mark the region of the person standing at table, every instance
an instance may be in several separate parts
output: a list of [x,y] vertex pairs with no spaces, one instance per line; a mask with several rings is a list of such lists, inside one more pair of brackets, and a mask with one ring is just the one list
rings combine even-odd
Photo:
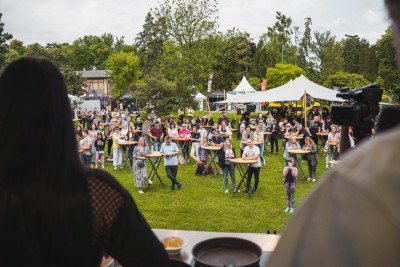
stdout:
[[298,155],[290,153],[289,152],[288,150],[293,149],[301,149],[300,145],[296,142],[296,138],[292,136],[289,139],[286,143],[283,157],[285,161],[285,164],[287,167],[288,163],[288,159],[291,157],[296,159]]
[[246,145],[246,140],[249,139],[254,139],[254,135],[252,131],[251,130],[250,126],[247,126],[245,130],[242,134],[242,136],[240,142],[241,156],[243,155],[243,151]]
[[[326,169],[330,168],[331,166],[332,165],[328,162],[332,160],[333,160],[333,155],[338,153],[338,148],[340,139],[340,135],[339,133],[336,125],[332,125],[331,127],[331,131],[328,135],[328,137],[324,147],[324,151],[326,154]],[[337,143],[335,145],[331,144],[333,143]]]
[[253,144],[253,140],[249,137],[246,141],[247,146],[245,147],[243,152],[242,159],[247,160],[257,160],[257,162],[252,164],[248,167],[247,178],[246,190],[243,194],[249,194],[250,192],[251,184],[251,180],[254,173],[254,185],[252,191],[253,194],[257,192],[259,181],[259,177],[261,165],[260,158],[260,149],[256,146]]
[[175,190],[175,185],[177,185],[178,190],[181,190],[183,184],[179,182],[176,177],[177,176],[178,166],[178,161],[179,149],[176,144],[176,143],[171,142],[171,138],[168,136],[165,137],[165,141],[161,146],[161,151],[160,151],[164,157],[164,164],[167,177],[172,181],[172,183],[171,190]]
[[147,168],[146,161],[150,153],[150,149],[147,146],[144,137],[139,137],[137,146],[135,146],[133,153],[133,166],[134,182],[139,194],[143,194],[142,187],[145,183],[152,184],[152,180],[148,180],[147,172]]
[[314,142],[310,137],[306,137],[305,141],[306,143],[304,147],[303,145],[303,149],[308,151],[310,152],[306,154],[306,156],[308,167],[309,176],[307,180],[309,181],[312,180],[312,182],[316,182],[316,177],[317,177],[316,173],[318,164],[318,153],[317,146]]
[[296,167],[294,165],[294,161],[296,161],[292,158],[288,158],[288,166],[285,166],[283,170],[283,182],[285,187],[286,197],[286,202],[287,206],[285,210],[283,211],[287,212],[292,213],[294,212],[295,197],[294,194],[296,189],[297,181],[297,177],[298,171]]
[[[254,134],[254,141],[261,142],[260,146],[259,144],[260,152],[260,159],[262,164],[265,165],[266,165],[266,162],[263,156],[264,146],[264,132],[262,131],[261,130],[259,126],[256,126],[255,129],[253,136]],[[261,122],[262,124],[262,121]]]
[[112,144],[113,150],[113,163],[114,169],[122,168],[122,151],[121,147],[118,143],[118,142],[121,137],[120,130],[118,126],[116,126],[112,135],[113,145]]
[[224,181],[225,193],[229,193],[228,180],[228,171],[229,173],[231,178],[233,190],[235,192],[239,192],[241,191],[237,191],[235,174],[234,165],[231,161],[231,159],[236,158],[236,155],[235,150],[232,144],[230,139],[226,139],[224,143],[224,147],[220,150],[219,159],[220,164],[223,174]]
[[199,165],[197,163],[199,160],[199,143],[201,140],[201,136],[197,129],[197,127],[193,127],[192,129],[191,138],[191,143],[192,143],[190,155],[195,161],[196,162],[194,166],[195,166]]
[[275,145],[276,155],[278,155],[279,149],[278,143],[280,130],[280,127],[276,119],[273,119],[273,121],[270,129],[271,133],[270,141],[271,143],[271,148],[270,153],[273,154],[274,150],[274,143]]
[[[149,135],[152,141],[152,145],[153,151],[159,151],[163,137],[163,132],[159,124],[159,120],[155,120],[154,125],[154,127],[152,127],[149,133]],[[154,159],[154,164],[156,164],[157,160],[156,156]]]

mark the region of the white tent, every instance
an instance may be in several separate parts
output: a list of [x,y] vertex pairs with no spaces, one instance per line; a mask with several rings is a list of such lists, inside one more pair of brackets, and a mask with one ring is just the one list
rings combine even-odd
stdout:
[[291,101],[295,101],[299,100],[303,97],[305,92],[314,98],[327,100],[332,101],[341,102],[345,100],[336,97],[337,91],[332,90],[319,85],[307,79],[305,76],[301,75],[301,76],[281,86],[262,92],[258,92],[244,96],[245,95],[238,95],[234,96],[220,103],[238,103],[261,102],[268,102]]
[[203,108],[203,101],[207,99],[207,97],[201,93],[200,92],[196,94],[195,99],[198,103],[199,110],[201,110],[202,112]]
[[256,90],[250,85],[245,76],[244,75],[240,83],[239,84],[233,91],[234,92],[244,93],[255,92]]
[[78,97],[73,95],[68,94],[68,99],[69,97],[70,101],[73,101],[78,102]]

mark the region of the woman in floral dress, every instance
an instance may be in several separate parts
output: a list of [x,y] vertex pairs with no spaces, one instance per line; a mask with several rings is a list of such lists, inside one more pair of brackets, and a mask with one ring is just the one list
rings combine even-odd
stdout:
[[133,155],[133,167],[134,181],[135,185],[138,189],[139,194],[143,194],[142,188],[146,183],[150,184],[153,182],[150,180],[148,180],[146,161],[150,153],[150,149],[146,146],[145,138],[144,137],[140,137],[138,141],[138,145],[134,148]]

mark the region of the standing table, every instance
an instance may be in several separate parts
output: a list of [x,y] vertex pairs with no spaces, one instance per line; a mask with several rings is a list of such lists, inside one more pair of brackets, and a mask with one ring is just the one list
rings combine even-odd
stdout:
[[326,132],[319,132],[317,133],[316,133],[318,137],[321,142],[320,146],[319,147],[318,152],[322,147],[322,152],[325,145],[325,141],[324,137],[328,136],[328,133]]
[[[153,181],[155,175],[157,178],[165,190],[165,187],[157,171],[159,167],[163,157],[163,155],[161,152],[155,151],[148,155],[148,160],[150,163],[151,169],[148,178],[149,179],[152,181]],[[153,159],[154,157],[156,160],[156,162],[154,164]],[[148,184],[148,190],[151,185],[152,184]]]
[[[173,137],[172,139],[175,141],[177,141],[179,150],[181,154],[185,160],[185,163],[186,165],[189,160],[189,156],[190,156],[188,152],[189,150],[189,141],[192,139],[189,137]],[[188,148],[187,152],[186,149],[186,148]]]
[[[258,160],[247,160],[240,158],[234,158],[236,159],[231,159],[232,162],[236,167],[239,171],[240,177],[241,178],[239,183],[237,187],[237,191],[234,191],[232,197],[233,198],[237,192],[238,191],[239,191],[242,184],[246,180],[247,183],[247,172],[250,165],[258,162]],[[249,191],[248,197],[251,198],[251,195]]]
[[124,162],[124,166],[128,165],[129,169],[132,170],[132,167],[130,163],[133,159],[132,160],[132,155],[129,153],[130,147],[137,144],[137,141],[126,141],[121,139],[119,140],[118,141],[118,145],[125,147],[125,151],[123,148],[122,150],[124,159],[122,159],[126,162]]
[[[292,154],[299,154],[301,155],[310,153],[310,151],[301,149],[289,149],[288,152]],[[296,156],[295,158],[296,164],[299,170],[301,175],[302,181],[303,183],[305,180],[305,176],[301,166],[300,162]]]
[[206,150],[209,155],[209,161],[204,165],[206,166],[204,171],[203,174],[204,175],[209,167],[211,166],[213,170],[214,174],[215,178],[216,177],[218,170],[218,168],[216,163],[214,160],[217,154],[217,152],[223,147],[213,146],[202,146],[201,148],[205,150]]

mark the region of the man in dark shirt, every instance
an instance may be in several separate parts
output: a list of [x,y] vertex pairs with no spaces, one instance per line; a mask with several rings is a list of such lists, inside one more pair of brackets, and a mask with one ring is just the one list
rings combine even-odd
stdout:
[[310,136],[314,141],[314,142],[318,147],[318,137],[317,133],[321,131],[321,123],[319,122],[319,118],[318,116],[314,116],[314,118],[311,122],[310,120],[309,132]]
[[[152,127],[149,133],[149,135],[152,141],[153,147],[153,151],[159,151],[162,142],[163,136],[164,135],[161,127],[158,120],[155,120],[155,122],[154,127]],[[154,158],[154,163],[156,163],[157,159],[158,158]]]
[[221,116],[218,120],[218,125],[221,125],[221,122],[224,121],[226,122],[226,126],[227,125],[229,124],[229,120],[226,116],[226,114],[224,111]]
[[211,139],[211,145],[221,147],[223,147],[224,140],[222,136],[221,137],[220,132],[219,130],[215,130]]

